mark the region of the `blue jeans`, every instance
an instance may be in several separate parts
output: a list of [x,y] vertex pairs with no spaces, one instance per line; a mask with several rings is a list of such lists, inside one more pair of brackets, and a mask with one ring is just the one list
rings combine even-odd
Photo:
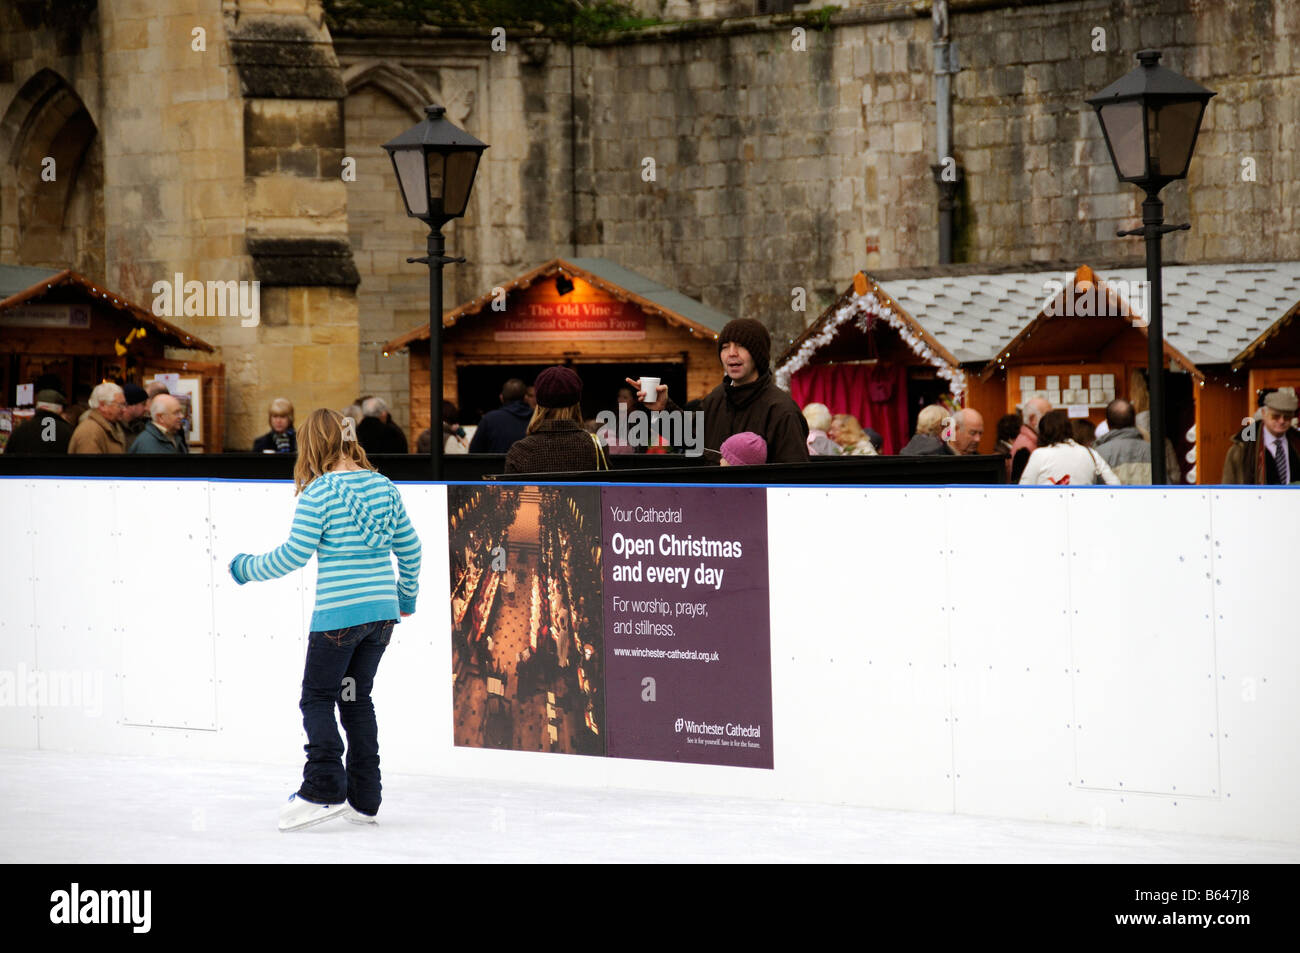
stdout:
[[[340,803],[345,799],[358,812],[373,815],[380,809],[381,791],[377,727],[371,691],[378,664],[390,641],[395,620],[378,620],[335,630],[310,632],[300,705],[308,741],[305,747],[307,757],[299,797],[309,802],[328,804]],[[335,703],[348,741],[346,770],[342,762],[344,748],[335,719]]]

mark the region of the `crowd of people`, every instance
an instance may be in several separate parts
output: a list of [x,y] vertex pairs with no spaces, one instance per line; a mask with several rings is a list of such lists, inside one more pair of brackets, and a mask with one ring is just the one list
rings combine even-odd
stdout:
[[[788,393],[777,386],[770,369],[771,336],[762,322],[743,318],[730,321],[717,336],[722,381],[703,398],[678,405],[659,379],[628,377],[615,396],[619,417],[694,414],[702,420],[702,456],[720,465],[802,462],[819,456],[877,456],[885,452],[883,437],[853,416],[814,401],[800,409]],[[517,377],[503,382],[499,407],[484,414],[476,426],[461,426],[454,403],[443,401],[439,436],[445,453],[504,453],[507,473],[543,473],[607,469],[609,454],[688,452],[655,430],[640,444],[607,424],[583,416],[583,381],[571,367],[560,365],[543,369],[531,386]],[[993,453],[1002,457],[1007,482],[1023,484],[1150,484],[1152,471],[1149,428],[1130,400],[1112,400],[1099,427],[1033,396],[1016,412],[997,419]],[[36,416],[13,431],[7,450],[22,453],[188,453],[183,404],[156,381],[147,388],[104,382],[90,392],[88,409],[66,408],[63,396],[49,387],[36,394]],[[1259,484],[1300,483],[1300,432],[1295,425],[1297,399],[1293,390],[1269,392],[1251,424],[1235,435],[1222,469],[1224,483]],[[899,452],[900,456],[977,455],[985,432],[984,417],[976,408],[931,404],[919,410],[915,432]],[[408,440],[382,398],[368,394],[340,412],[354,423],[356,438],[367,454],[408,453]],[[268,408],[269,431],[253,442],[255,453],[296,453],[292,402],[277,397]],[[1171,441],[1164,442],[1168,482],[1177,483],[1181,474]],[[430,453],[432,429],[419,435],[416,452]]]
[[39,454],[187,453],[186,404],[170,393],[165,383],[154,381],[142,386],[132,383],[102,382],[90,391],[86,406],[71,403],[52,383],[43,381],[35,394],[34,416],[14,428],[5,447],[5,453]]
[[[1101,425],[1052,407],[1046,399],[1034,397],[1015,413],[1003,415],[996,423],[993,453],[1003,458],[1007,482],[1028,485],[1148,485],[1153,481],[1148,411],[1137,412],[1132,402],[1121,398],[1109,402]],[[1223,466],[1223,484],[1300,484],[1300,432],[1295,425],[1298,402],[1294,392],[1280,390],[1266,394],[1252,422],[1235,435]],[[984,431],[984,417],[974,408],[952,408],[933,403],[919,411],[915,433],[898,454],[902,456],[978,454]],[[864,431],[854,416],[832,413],[824,404],[811,403],[802,408],[809,427],[808,450],[813,456],[883,452],[883,441],[876,431]],[[1179,483],[1181,473],[1171,440],[1165,439],[1167,483]]]

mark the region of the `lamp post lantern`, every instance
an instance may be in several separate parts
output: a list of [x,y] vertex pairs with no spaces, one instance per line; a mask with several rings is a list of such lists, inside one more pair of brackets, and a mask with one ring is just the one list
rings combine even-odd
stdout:
[[1141,65],[1086,101],[1096,110],[1113,165],[1120,180],[1136,184],[1146,192],[1142,228],[1117,232],[1120,237],[1138,235],[1145,237],[1147,276],[1151,291],[1148,333],[1148,362],[1152,484],[1166,484],[1163,328],[1162,318],[1161,239],[1166,232],[1189,229],[1190,225],[1165,225],[1159,191],[1171,181],[1185,178],[1208,100],[1217,94],[1158,64],[1163,53],[1148,48],[1136,54]]
[[446,257],[442,227],[446,222],[464,215],[480,159],[488,146],[444,118],[445,108],[439,105],[425,106],[426,119],[382,146],[391,158],[407,214],[424,222],[430,228],[426,256],[407,258],[408,263],[420,262],[428,264],[430,275],[429,335],[430,341],[430,424],[432,479],[442,479],[441,407],[442,403],[442,271],[444,264],[465,261],[464,257]]

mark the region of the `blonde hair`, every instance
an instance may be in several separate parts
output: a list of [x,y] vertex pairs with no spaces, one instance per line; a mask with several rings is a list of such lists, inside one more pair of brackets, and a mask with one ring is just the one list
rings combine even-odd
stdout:
[[275,416],[288,416],[291,427],[294,422],[294,410],[292,402],[285,398],[280,397],[272,400],[269,406],[268,413],[268,423],[270,422],[269,418]]
[[803,407],[802,413],[810,429],[826,431],[830,426],[833,419],[827,406],[821,403],[810,403]]
[[527,427],[527,434],[533,434],[542,422],[552,420],[573,420],[581,426],[585,423],[579,402],[567,407],[544,407],[539,404],[535,409]]
[[377,469],[368,459],[364,450],[355,438],[344,440],[344,416],[332,410],[321,408],[312,412],[301,427],[297,429],[297,459],[294,470],[295,486],[295,495],[299,494],[315,479],[334,466],[343,458],[349,459],[359,467],[373,471]]
[[837,428],[838,432],[844,436],[844,442],[848,444],[855,444],[866,437],[865,432],[855,416],[848,414],[838,414],[833,417],[831,425]]
[[923,408],[918,415],[916,430],[917,434],[926,434],[938,437],[943,429],[944,420],[948,415],[948,410],[941,405],[933,404]]

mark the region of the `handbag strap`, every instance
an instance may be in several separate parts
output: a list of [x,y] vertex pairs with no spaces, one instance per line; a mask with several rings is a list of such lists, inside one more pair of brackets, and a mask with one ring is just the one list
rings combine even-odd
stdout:
[[1090,447],[1084,447],[1092,458],[1094,466],[1094,484],[1098,483],[1103,481],[1101,466],[1098,456]]
[[609,470],[610,468],[606,457],[604,448],[597,434],[589,434],[596,448],[597,460],[597,470]]

